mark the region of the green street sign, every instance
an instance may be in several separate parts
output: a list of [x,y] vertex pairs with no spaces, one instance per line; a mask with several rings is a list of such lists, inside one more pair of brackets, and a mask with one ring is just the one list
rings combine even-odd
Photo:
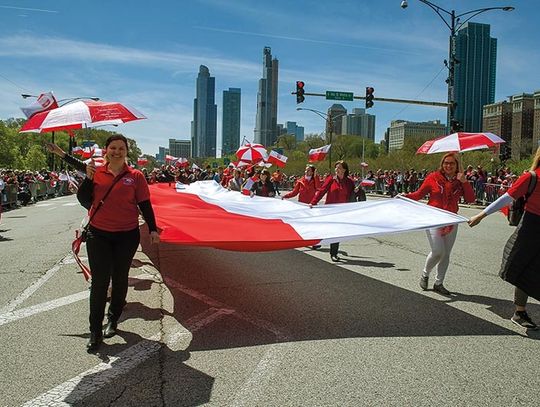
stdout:
[[336,100],[353,101],[353,93],[351,92],[328,91],[326,91],[326,92],[326,99],[329,100]]

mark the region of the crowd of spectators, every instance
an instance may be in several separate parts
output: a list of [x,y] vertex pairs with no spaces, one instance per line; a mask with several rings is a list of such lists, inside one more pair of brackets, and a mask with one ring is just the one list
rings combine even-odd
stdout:
[[[82,174],[72,171],[55,172],[44,169],[39,171],[0,169],[0,198],[4,208],[31,204],[43,199],[72,193],[77,184],[82,180]],[[256,182],[261,169],[253,167],[236,168],[231,164],[226,166],[200,168],[195,166],[191,167],[179,167],[172,165],[162,165],[151,170],[141,168],[149,184],[161,182],[166,183],[180,182],[186,184],[204,180],[214,180],[226,188],[240,192],[250,178]],[[426,169],[417,170],[411,168],[407,170],[369,170],[364,174],[358,172],[349,174],[358,186],[362,180],[372,181],[372,185],[364,186],[365,191],[372,193],[393,196],[397,194],[415,192],[423,182],[428,172]],[[487,172],[480,166],[474,167],[470,164],[465,171],[465,175],[475,191],[477,203],[484,204],[492,202],[507,191],[517,177],[507,166],[492,173]],[[287,175],[279,169],[271,172],[271,180],[277,192],[282,189],[291,190],[302,174]],[[322,183],[329,173],[322,172],[319,176]]]

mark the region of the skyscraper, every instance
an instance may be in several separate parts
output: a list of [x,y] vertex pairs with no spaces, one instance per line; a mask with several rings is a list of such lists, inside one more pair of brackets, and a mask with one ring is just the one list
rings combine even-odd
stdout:
[[374,141],[375,137],[375,115],[367,114],[364,108],[354,108],[351,113],[342,117],[342,135],[356,135],[364,137],[370,140]]
[[278,137],[277,126],[277,103],[278,81],[278,59],[272,59],[270,46],[263,49],[263,76],[259,81],[259,88],[257,96],[257,104],[256,125],[254,133],[254,139],[255,143],[259,143],[265,146],[269,146],[275,143]]
[[217,116],[217,107],[215,103],[215,78],[210,76],[207,66],[201,65],[197,79],[196,92],[196,97],[194,100],[194,118],[191,124],[192,157],[216,157]]
[[241,88],[229,88],[229,90],[223,90],[223,97],[222,128],[222,156],[236,152],[238,150],[240,142],[240,130],[241,108]]
[[454,99],[457,104],[455,111],[455,118],[460,123],[462,131],[479,132],[482,128],[482,112],[483,106],[494,102],[495,92],[496,66],[497,39],[490,37],[490,25],[468,22],[456,33],[455,44],[456,49],[455,82],[455,90]]
[[[347,110],[343,105],[339,104],[333,104],[327,111],[328,116],[332,118],[333,132],[334,135],[339,135],[343,134],[342,125],[342,118],[347,115]],[[329,133],[328,123],[327,121],[326,132]]]

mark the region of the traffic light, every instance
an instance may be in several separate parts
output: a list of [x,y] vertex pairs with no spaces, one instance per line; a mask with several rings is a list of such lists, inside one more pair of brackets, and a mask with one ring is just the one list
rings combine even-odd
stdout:
[[302,81],[297,81],[296,84],[296,92],[297,104],[302,103],[303,103],[305,99],[304,94],[304,82]]
[[372,87],[366,87],[365,100],[365,108],[368,109],[372,107],[373,107],[374,103],[373,101],[374,99],[374,88]]

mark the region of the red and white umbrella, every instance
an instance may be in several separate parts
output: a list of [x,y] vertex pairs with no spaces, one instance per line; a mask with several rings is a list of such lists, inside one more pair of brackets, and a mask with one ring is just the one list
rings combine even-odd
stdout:
[[371,187],[375,185],[375,181],[368,179],[363,179],[362,181],[361,179],[360,185],[364,187]]
[[237,150],[236,155],[240,161],[252,163],[256,163],[262,161],[267,161],[268,155],[266,149],[263,145],[259,144],[246,143],[246,144],[242,146]]
[[462,152],[493,147],[499,144],[506,143],[503,139],[492,133],[474,133],[458,132],[435,139],[426,141],[417,151],[417,154],[431,154],[443,152]]
[[20,132],[33,132],[42,133],[63,130],[69,130],[108,125],[115,125],[146,118],[146,117],[135,109],[117,102],[107,102],[87,100],[80,100],[63,106],[58,108],[38,113],[32,116],[21,128]]

